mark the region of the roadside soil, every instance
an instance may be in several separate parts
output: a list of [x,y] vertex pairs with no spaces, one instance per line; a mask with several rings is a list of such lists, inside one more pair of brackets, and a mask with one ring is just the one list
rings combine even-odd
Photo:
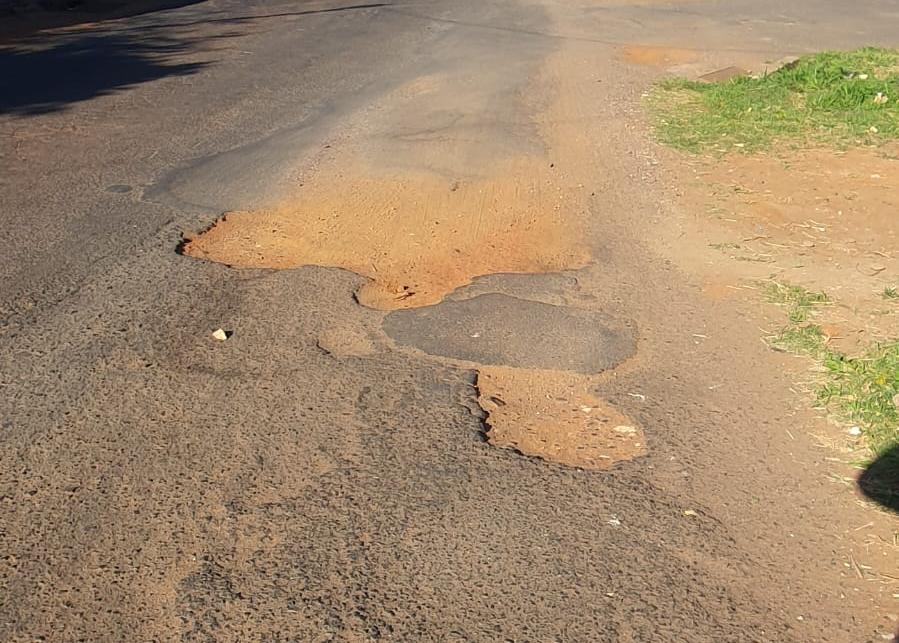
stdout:
[[[758,324],[758,339],[774,335],[788,323],[784,309],[765,302],[765,283],[772,280],[826,293],[831,301],[815,310],[814,322],[820,325],[831,348],[854,358],[877,342],[899,339],[899,301],[882,296],[885,289],[899,284],[899,218],[899,165],[894,144],[876,148],[796,150],[786,146],[757,154],[693,155],[658,149],[668,188],[668,217],[660,220],[653,238],[656,249],[698,280],[706,297],[722,306],[739,307]],[[869,454],[862,438],[848,426],[827,417],[824,409],[809,417],[807,409],[814,405],[815,366],[807,357],[787,356],[782,364],[796,414],[789,432],[804,431],[820,450],[842,498],[866,508],[860,515],[869,518],[842,541],[848,552],[847,571],[896,599],[899,588],[899,517],[858,496],[858,480]],[[876,563],[859,565],[856,557],[864,555]],[[891,611],[888,619],[898,621]]]
[[818,312],[833,347],[851,356],[875,341],[899,338],[899,304],[883,297],[884,289],[899,285],[899,162],[899,147],[893,145],[881,148],[793,150],[785,149],[751,155],[734,152],[723,157],[704,157],[665,152],[666,166],[674,171],[669,179],[674,194],[673,203],[684,215],[666,222],[665,252],[705,280],[708,294],[724,299],[745,297],[762,280],[773,279],[824,292],[835,301]]
[[[816,309],[814,322],[820,325],[831,348],[853,358],[877,342],[899,339],[899,302],[882,294],[899,283],[899,144],[804,149],[783,142],[769,151],[747,154],[738,149],[725,153],[694,155],[656,146],[649,163],[658,168],[665,191],[662,217],[653,220],[652,248],[697,280],[706,299],[740,311],[757,326],[760,343],[787,325],[786,311],[765,301],[764,284],[772,280],[826,293],[831,301]],[[845,502],[853,496],[870,520],[840,538],[848,553],[845,568],[882,595],[899,598],[899,518],[857,494],[861,466],[869,457],[862,438],[820,410],[810,414],[816,382],[815,365],[805,357],[787,356],[782,363],[784,380],[792,396],[791,430],[806,432],[822,455],[828,475],[841,489]],[[731,55],[708,50],[700,53],[662,47],[624,47],[622,59],[669,75],[725,81],[728,73],[765,72],[792,58],[774,60],[736,51]],[[899,638],[895,606],[886,612]],[[867,556],[875,564],[858,564],[858,556]]]

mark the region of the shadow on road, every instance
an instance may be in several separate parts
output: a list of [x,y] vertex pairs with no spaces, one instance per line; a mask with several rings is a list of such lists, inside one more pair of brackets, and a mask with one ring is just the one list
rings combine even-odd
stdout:
[[9,0],[0,0],[0,40],[25,37],[39,30],[73,26],[86,23],[93,23],[156,12],[202,2],[204,0],[45,0],[35,1],[21,0],[17,2]]
[[[74,103],[105,95],[160,78],[193,74],[210,63],[184,60],[186,55],[200,50],[202,42],[246,35],[248,27],[263,20],[378,8],[389,4],[377,2],[269,14],[233,15],[221,10],[194,12],[191,20],[154,20],[150,22],[138,19],[99,30],[94,29],[56,34],[39,34],[0,48],[0,113],[27,116],[59,111]],[[234,32],[211,35],[203,26],[233,26]],[[189,0],[182,0],[179,4],[190,4]]]
[[46,47],[34,46],[8,47],[0,49],[0,114],[34,115],[61,110],[67,105],[168,76],[180,76],[194,73],[208,63],[196,62],[174,62],[173,57],[189,51],[194,43],[189,40],[179,40],[151,33],[142,35],[135,33],[88,33],[72,37],[68,36]]
[[892,511],[899,513],[899,445],[884,453],[868,466],[859,478],[858,484],[865,496]]
[[378,2],[372,3],[360,4],[327,8],[313,9],[298,11],[256,15],[201,19],[185,22],[170,23],[168,26],[177,27],[183,27],[207,24],[232,23],[241,23],[283,17],[296,17],[309,15],[333,13],[348,11],[386,7],[391,6],[389,3]]

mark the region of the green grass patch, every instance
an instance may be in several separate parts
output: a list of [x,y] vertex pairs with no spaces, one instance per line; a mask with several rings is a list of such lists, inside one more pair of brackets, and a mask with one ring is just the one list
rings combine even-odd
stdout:
[[847,422],[855,423],[863,429],[868,445],[875,454],[882,455],[899,445],[899,363],[899,341],[872,346],[864,355],[854,358],[828,352],[823,360],[827,375],[826,380],[817,392],[819,402],[834,410],[837,415]]
[[791,323],[796,324],[806,321],[814,308],[828,302],[826,294],[819,292],[813,292],[799,286],[771,281],[765,287],[765,295],[770,302],[787,307]]
[[834,416],[845,422],[858,425],[862,430],[867,444],[875,456],[893,459],[899,454],[899,341],[875,344],[859,357],[849,357],[829,348],[827,337],[819,325],[809,322],[817,308],[830,302],[824,293],[810,291],[795,285],[771,282],[764,289],[768,300],[786,308],[789,323],[776,334],[767,338],[768,344],[775,349],[807,356],[819,363],[822,374],[815,392],[819,404],[826,407]]
[[727,81],[707,83],[678,79],[665,80],[656,86],[648,99],[655,119],[657,134],[663,142],[677,148],[695,152],[710,150],[728,151],[735,148],[751,151],[768,147],[776,141],[793,141],[802,144],[844,144],[859,141],[870,144],[899,138],[899,50],[872,48],[844,52],[824,52],[803,57],[791,64],[759,77],[740,76]]
[[782,351],[805,355],[814,357],[825,353],[827,338],[819,326],[812,324],[805,325],[791,325],[784,328],[777,334],[768,338],[769,345]]
[[818,324],[808,323],[809,318],[818,306],[825,305],[829,301],[825,293],[811,291],[799,286],[772,281],[765,285],[764,292],[768,301],[786,308],[789,323],[775,335],[768,337],[768,344],[774,348],[788,352],[818,357],[826,351],[827,338]]

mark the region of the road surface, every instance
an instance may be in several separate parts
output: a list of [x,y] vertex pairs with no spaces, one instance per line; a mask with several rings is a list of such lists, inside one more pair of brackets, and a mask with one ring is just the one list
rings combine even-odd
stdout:
[[801,427],[813,414],[798,412],[778,355],[763,346],[749,306],[719,302],[656,249],[671,186],[646,125],[640,95],[669,67],[693,74],[826,48],[895,43],[897,2],[649,0],[423,0],[365,3],[211,0],[184,7],[23,37],[0,49],[0,632],[3,641],[876,641],[891,633],[889,594],[855,577],[843,536],[873,518],[827,471],[827,455]]

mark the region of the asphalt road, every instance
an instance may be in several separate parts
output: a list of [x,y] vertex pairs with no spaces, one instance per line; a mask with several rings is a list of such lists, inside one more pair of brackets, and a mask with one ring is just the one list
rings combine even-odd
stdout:
[[[890,44],[899,16],[896,2],[649,2],[570,3],[462,0],[358,3],[211,0],[193,5],[19,40],[0,49],[0,635],[3,641],[874,641],[889,629],[880,603],[846,574],[838,538],[862,514],[850,497],[835,495],[812,441],[787,437],[792,402],[779,374],[783,359],[765,350],[746,310],[722,308],[643,243],[667,188],[648,159],[652,146],[640,128],[639,94],[659,71],[621,63],[620,45],[701,48],[716,62],[862,44]],[[205,230],[224,211],[262,208],[277,203],[336,150],[349,148],[375,166],[467,179],[499,160],[526,153],[566,171],[565,145],[548,145],[539,127],[559,84],[566,87],[569,115],[597,155],[569,172],[593,192],[583,213],[595,262],[582,270],[551,274],[485,276],[422,315],[365,309],[353,297],[364,278],[339,268],[235,269],[178,254],[183,234]],[[558,367],[560,358],[610,367],[637,351],[603,383],[603,395],[640,421],[649,445],[647,455],[603,472],[567,467],[489,445],[477,399],[475,362]],[[551,341],[522,346],[513,339],[532,336],[533,303],[517,309],[509,298],[584,309],[634,333],[603,355],[581,355],[583,326],[562,313],[545,313]],[[466,345],[458,329],[485,315],[505,318],[511,343],[489,347],[489,359]],[[336,351],[321,339],[336,328],[367,338],[370,351]],[[560,54],[578,63],[590,87],[551,64]],[[422,78],[438,87],[403,100]],[[224,343],[210,339],[219,326],[234,334]],[[332,176],[334,192],[353,180]]]

